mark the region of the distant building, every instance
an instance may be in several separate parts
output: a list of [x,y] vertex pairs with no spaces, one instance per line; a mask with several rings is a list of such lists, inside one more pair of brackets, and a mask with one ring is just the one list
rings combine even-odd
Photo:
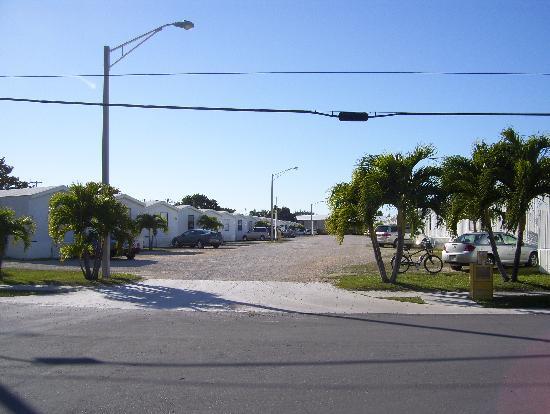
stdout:
[[[32,218],[36,226],[35,232],[31,236],[31,245],[26,251],[22,242],[13,243],[12,239],[9,241],[5,255],[10,258],[24,259],[59,258],[59,248],[51,238],[48,232],[48,224],[49,202],[52,196],[57,193],[67,191],[67,186],[62,186],[40,187],[6,190],[0,190],[0,206],[9,208],[15,211],[16,216],[28,216]],[[67,233],[66,240],[68,241],[72,240],[72,235]]]
[[326,214],[314,214],[313,216],[309,215],[301,215],[296,217],[297,222],[303,225],[307,230],[312,230],[312,220],[313,222],[313,230],[319,233],[326,233],[326,220],[329,216]]

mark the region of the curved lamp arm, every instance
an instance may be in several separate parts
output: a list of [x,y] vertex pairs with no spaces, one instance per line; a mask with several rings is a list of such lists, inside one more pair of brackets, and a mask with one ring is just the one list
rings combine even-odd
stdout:
[[[109,52],[113,52],[121,48],[121,55],[116,61],[109,65],[109,69],[128,55],[138,47],[156,34],[164,29],[165,27],[172,26],[185,29],[186,30],[192,29],[195,26],[192,22],[185,20],[162,25],[148,32],[138,36],[113,48],[109,48]],[[125,52],[124,49],[125,46],[133,44],[133,43],[138,42],[135,46],[131,47],[131,49]]]

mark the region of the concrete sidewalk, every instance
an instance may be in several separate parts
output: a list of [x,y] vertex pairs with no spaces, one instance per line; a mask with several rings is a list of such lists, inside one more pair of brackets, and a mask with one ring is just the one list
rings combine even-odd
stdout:
[[[469,300],[466,293],[431,293],[401,292],[353,292],[339,289],[327,283],[314,282],[309,283],[252,281],[171,280],[163,279],[149,279],[138,284],[92,288],[62,288],[64,293],[49,295],[37,295],[0,298],[0,302],[49,306],[87,308],[198,311],[275,312],[359,314],[370,313],[399,314],[519,314],[531,313],[550,314],[550,310],[520,309],[498,309],[484,308]],[[384,299],[390,296],[420,296],[427,304],[413,304]]]

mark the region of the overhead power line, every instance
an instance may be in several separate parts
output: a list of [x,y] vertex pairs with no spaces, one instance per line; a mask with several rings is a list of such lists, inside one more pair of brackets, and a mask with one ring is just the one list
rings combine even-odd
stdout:
[[[211,72],[207,71],[205,72],[183,72],[161,73],[137,73],[109,74],[110,77],[149,77],[190,76],[246,76],[269,75],[418,75],[441,76],[522,76],[543,77],[550,76],[550,73],[542,72],[516,72],[494,71],[439,71],[441,72],[433,71],[253,71],[249,72],[243,71],[233,71]],[[14,75],[4,74],[0,78],[64,78],[87,77],[97,78],[105,76],[102,74],[53,74],[49,75],[43,74]]]
[[[193,106],[167,105],[139,104],[115,103],[109,103],[109,107],[152,109],[185,110],[200,111],[246,112],[261,113],[285,113],[314,115],[334,118],[338,118],[342,121],[367,121],[368,119],[401,116],[514,116],[537,117],[550,117],[550,112],[423,112],[401,111],[367,112],[334,111],[322,112],[313,110],[293,109],[255,108],[217,107]],[[102,107],[104,103],[96,102],[36,99],[5,97],[0,97],[0,101],[20,102],[48,104],[72,105]]]
[[[316,115],[328,117],[338,117],[338,115],[310,110],[292,109],[249,108],[221,107],[187,106],[171,105],[136,104],[117,103],[109,103],[109,107],[135,108],[150,109],[188,110],[201,111],[214,111],[237,112],[275,113],[286,113],[303,114]],[[96,102],[72,101],[54,100],[1,97],[0,101],[25,102],[33,103],[71,105],[90,106],[98,106],[102,107],[104,103]]]

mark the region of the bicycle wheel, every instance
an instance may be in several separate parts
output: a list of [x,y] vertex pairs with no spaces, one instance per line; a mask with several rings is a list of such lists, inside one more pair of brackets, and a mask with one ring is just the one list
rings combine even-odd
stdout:
[[435,255],[427,255],[425,259],[424,260],[424,268],[430,273],[434,274],[439,272],[442,270],[443,264],[442,259]]
[[[410,266],[410,262],[407,257],[402,256],[401,263],[398,270],[398,273],[402,273],[406,272],[409,268]],[[392,269],[393,269],[395,261],[395,256],[393,256],[391,261],[391,265]]]

